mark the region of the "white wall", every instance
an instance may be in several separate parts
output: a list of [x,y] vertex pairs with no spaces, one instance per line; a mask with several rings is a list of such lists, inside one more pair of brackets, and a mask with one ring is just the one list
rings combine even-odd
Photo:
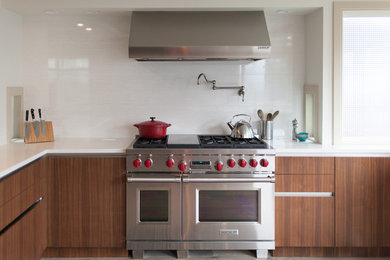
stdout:
[[6,87],[15,86],[21,86],[22,44],[22,17],[1,7],[1,1],[0,3],[0,144],[6,144],[7,129],[6,124],[7,120],[6,113]]
[[[275,122],[275,137],[291,139],[291,121],[295,118],[303,122],[303,102],[302,95],[305,76],[304,37],[304,16],[278,15],[267,13],[266,17],[272,44],[272,59],[250,63],[228,62],[166,62],[148,63],[129,60],[127,51],[130,23],[130,17],[101,15],[93,16],[24,16],[24,29],[23,84],[25,88],[25,108],[42,107],[47,118],[53,121],[56,137],[122,137],[135,135],[138,130],[131,125],[146,120],[151,116],[172,124],[168,133],[225,133],[229,131],[225,123],[236,113],[249,113],[257,123],[256,111],[261,108],[266,112],[281,111]],[[196,86],[196,77],[202,72],[222,85],[244,84],[247,90],[244,104],[235,91],[214,91],[204,84]],[[94,29],[90,32],[76,26],[79,21]]]

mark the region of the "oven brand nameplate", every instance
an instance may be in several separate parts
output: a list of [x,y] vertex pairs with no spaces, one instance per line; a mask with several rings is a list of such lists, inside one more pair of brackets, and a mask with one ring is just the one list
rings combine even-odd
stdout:
[[239,233],[239,230],[237,229],[220,229],[220,233],[221,237],[223,235],[237,235],[238,237]]

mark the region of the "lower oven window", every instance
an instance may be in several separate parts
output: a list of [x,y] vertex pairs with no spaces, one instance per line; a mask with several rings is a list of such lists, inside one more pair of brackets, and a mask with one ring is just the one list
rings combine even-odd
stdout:
[[199,222],[245,222],[258,221],[258,209],[259,205],[258,200],[258,191],[241,191],[237,190],[231,191],[205,191],[199,190]]
[[168,222],[168,191],[140,191],[140,222]]

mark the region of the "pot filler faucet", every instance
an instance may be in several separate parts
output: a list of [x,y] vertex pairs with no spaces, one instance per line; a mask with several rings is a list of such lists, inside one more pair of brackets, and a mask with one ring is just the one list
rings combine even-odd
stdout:
[[238,94],[238,95],[242,97],[242,102],[244,102],[245,90],[245,86],[216,86],[216,80],[208,80],[205,74],[203,73],[202,73],[198,75],[197,81],[197,85],[200,85],[200,80],[202,76],[203,76],[206,82],[213,85],[212,89],[215,90],[232,89],[239,89]]

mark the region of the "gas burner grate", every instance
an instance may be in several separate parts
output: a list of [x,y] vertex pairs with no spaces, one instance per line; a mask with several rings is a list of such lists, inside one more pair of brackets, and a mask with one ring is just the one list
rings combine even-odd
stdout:
[[139,137],[137,139],[133,145],[133,148],[166,148],[167,146],[167,135],[166,137],[158,139],[147,138]]
[[232,142],[228,136],[221,135],[209,136],[200,135],[199,137],[199,141],[202,148],[233,148]]
[[199,137],[199,141],[201,145],[202,148],[259,148],[266,149],[268,146],[265,142],[257,138],[247,139],[233,138],[229,136],[225,135],[214,135],[216,136],[210,135],[200,135]]

